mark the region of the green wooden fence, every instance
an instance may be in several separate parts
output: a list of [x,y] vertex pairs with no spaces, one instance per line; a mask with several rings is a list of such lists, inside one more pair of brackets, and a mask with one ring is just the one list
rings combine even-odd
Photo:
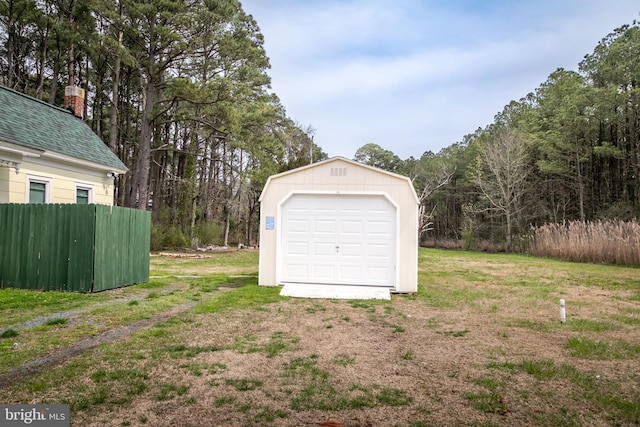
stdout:
[[41,290],[56,290],[90,292],[105,290],[148,281],[149,275],[150,212],[125,208],[98,205],[54,204],[0,204],[0,288],[15,288]]

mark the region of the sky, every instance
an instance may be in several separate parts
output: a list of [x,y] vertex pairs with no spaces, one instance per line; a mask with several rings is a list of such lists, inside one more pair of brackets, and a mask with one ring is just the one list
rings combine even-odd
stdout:
[[508,103],[535,91],[557,68],[578,71],[579,62],[596,47],[599,41],[619,27],[640,19],[640,3],[634,0],[278,0],[241,0],[244,11],[255,19],[265,40],[264,47],[270,62],[271,89],[279,98],[289,117],[304,128],[311,126],[314,130],[314,142],[329,155],[350,158],[365,144],[374,143],[402,158],[420,158],[425,151],[437,152],[462,140],[464,136],[489,125]]

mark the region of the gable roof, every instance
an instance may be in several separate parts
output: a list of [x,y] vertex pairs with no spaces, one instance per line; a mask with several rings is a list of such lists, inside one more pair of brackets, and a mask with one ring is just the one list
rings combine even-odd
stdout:
[[391,172],[339,156],[336,156],[328,159],[283,172],[270,176],[267,180],[259,198],[261,202],[265,194],[272,181],[284,176],[297,173],[323,165],[326,165],[335,162],[344,162],[348,164],[368,170],[375,173],[380,173],[405,182],[408,186],[416,203],[420,203],[412,183],[408,177]]
[[104,143],[91,129],[88,125],[68,111],[2,86],[0,86],[0,141],[31,149],[54,153],[97,164],[106,168],[110,168],[121,173],[128,169],[124,164]]

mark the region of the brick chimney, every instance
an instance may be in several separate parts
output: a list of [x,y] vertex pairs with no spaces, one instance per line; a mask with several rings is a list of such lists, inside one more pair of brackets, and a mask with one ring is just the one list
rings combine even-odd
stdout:
[[64,104],[64,108],[71,111],[77,118],[83,119],[85,91],[81,88],[77,86],[66,86],[65,89]]

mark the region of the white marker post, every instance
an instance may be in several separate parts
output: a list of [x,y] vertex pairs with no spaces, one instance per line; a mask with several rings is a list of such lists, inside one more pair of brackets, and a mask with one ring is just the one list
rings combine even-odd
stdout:
[[561,323],[565,323],[566,321],[565,302],[565,300],[564,299],[560,299],[560,321]]

